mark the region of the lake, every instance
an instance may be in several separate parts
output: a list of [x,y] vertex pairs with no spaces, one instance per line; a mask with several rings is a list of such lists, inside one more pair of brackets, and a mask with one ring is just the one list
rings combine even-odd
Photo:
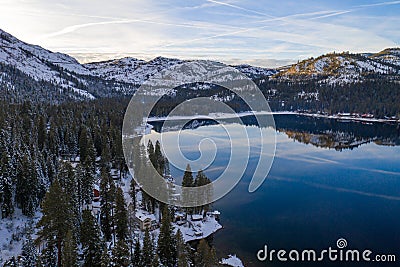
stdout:
[[[221,211],[221,224],[225,227],[214,235],[214,243],[220,255],[236,254],[245,262],[246,266],[312,266],[308,263],[282,263],[276,260],[272,262],[259,262],[255,254],[266,245],[271,249],[299,250],[304,249],[322,250],[330,246],[336,248],[336,241],[340,238],[345,238],[348,243],[348,248],[364,250],[369,249],[375,254],[397,254],[400,247],[400,133],[398,125],[341,122],[333,119],[316,118],[294,115],[276,115],[275,119],[277,135],[276,152],[273,164],[267,178],[258,190],[253,193],[248,193],[248,186],[259,157],[257,144],[251,144],[249,161],[243,176],[237,186],[227,195],[213,204],[213,208]],[[201,155],[197,145],[202,138],[217,138],[215,159],[205,171],[206,175],[212,179],[220,175],[229,160],[230,146],[226,144],[228,137],[224,136],[222,127],[212,122],[206,123],[196,123],[196,127],[189,128],[180,132],[180,143],[183,154],[192,161]],[[243,117],[251,139],[253,130],[258,130],[253,117]],[[179,184],[182,171],[172,166],[171,172]],[[355,263],[331,263],[327,261],[323,266],[355,266]],[[175,137],[179,132],[171,129],[166,136]],[[162,122],[154,122],[155,129],[160,131]],[[238,125],[228,123],[225,127],[230,127],[234,130]],[[203,146],[202,154],[207,155],[207,147]],[[368,266],[383,266],[375,263],[368,263]],[[386,262],[384,266],[397,266]],[[248,143],[242,142],[242,147],[246,147]],[[276,131],[269,128],[264,131]],[[168,144],[168,137],[163,141]],[[154,138],[159,134],[153,132]],[[400,261],[400,253],[396,256]],[[200,165],[194,168],[204,168]]]

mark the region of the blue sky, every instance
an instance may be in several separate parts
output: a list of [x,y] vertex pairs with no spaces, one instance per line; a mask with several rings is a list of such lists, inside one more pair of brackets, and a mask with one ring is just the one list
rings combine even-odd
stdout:
[[63,52],[77,56],[82,60],[103,59],[114,57],[130,56],[147,59],[157,56],[163,56],[184,58],[213,59],[229,63],[246,63],[263,66],[276,66],[333,51],[376,52],[388,47],[400,46],[400,1],[351,1],[347,0],[331,1],[304,0],[300,1],[238,0],[197,0],[193,1],[177,0],[148,1],[128,0],[62,0],[0,0],[0,28],[27,42],[40,45],[51,50]]

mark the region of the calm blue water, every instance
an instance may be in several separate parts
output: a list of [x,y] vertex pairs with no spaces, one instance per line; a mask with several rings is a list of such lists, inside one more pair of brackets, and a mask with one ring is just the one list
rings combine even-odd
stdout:
[[[355,123],[341,123],[324,120],[295,118],[295,122],[287,122],[285,118],[275,118],[278,128],[283,128],[277,134],[277,147],[275,159],[268,177],[259,189],[253,193],[246,191],[258,158],[257,144],[252,144],[249,165],[239,184],[228,195],[214,203],[214,208],[222,211],[221,222],[224,228],[215,235],[214,243],[222,256],[233,252],[245,261],[246,266],[310,266],[310,264],[259,263],[256,258],[256,252],[266,244],[273,249],[323,249],[330,246],[335,247],[337,238],[346,238],[349,248],[370,249],[375,253],[397,254],[398,264],[386,263],[381,265],[374,263],[353,264],[337,263],[329,266],[399,266],[400,256],[400,146],[386,146],[371,142],[349,149],[335,150],[302,143],[288,137],[285,126],[289,125],[291,131],[311,132],[320,126],[318,133],[326,132],[326,130],[344,132],[353,137],[358,135],[364,138],[375,138],[380,132],[384,133],[383,139],[392,143],[398,142],[399,131],[396,126],[380,125],[362,125]],[[204,172],[211,178],[217,177],[226,165],[230,155],[230,150],[220,126],[210,125],[181,132],[181,145],[185,156],[192,159],[198,158],[200,153],[196,144],[198,140],[204,137],[218,137],[216,160]],[[172,176],[181,177],[183,173],[172,166]],[[171,137],[178,132],[170,132]],[[300,129],[296,129],[297,120]],[[303,127],[310,124],[309,129]],[[248,126],[251,132],[253,126]],[[371,132],[369,136],[365,132]]]

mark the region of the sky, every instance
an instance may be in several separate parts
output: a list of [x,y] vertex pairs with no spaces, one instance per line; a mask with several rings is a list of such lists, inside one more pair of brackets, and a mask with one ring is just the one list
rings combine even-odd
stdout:
[[26,42],[39,45],[50,50],[69,54],[84,62],[130,56],[147,60],[158,56],[175,57],[183,59],[211,59],[230,64],[248,64],[267,67],[277,67],[333,51],[368,52],[377,52],[389,47],[400,47],[400,1],[338,0],[334,1],[308,0],[279,1],[261,0],[115,0],[0,0],[0,28]]

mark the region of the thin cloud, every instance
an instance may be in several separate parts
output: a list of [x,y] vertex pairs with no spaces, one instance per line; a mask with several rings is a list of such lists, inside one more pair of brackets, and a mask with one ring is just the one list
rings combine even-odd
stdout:
[[341,11],[329,14],[316,17],[311,18],[311,20],[314,20],[324,18],[330,17],[337,16],[345,14],[352,12],[351,10],[347,10],[345,11]]
[[214,0],[206,0],[209,2],[214,3],[220,5],[226,6],[237,9],[248,12],[264,16],[272,17],[274,17],[268,14],[264,13],[258,11],[245,8],[235,5],[224,2],[222,2]]
[[[229,7],[270,17],[270,19],[259,21],[257,23],[263,22],[284,21],[292,24],[305,23],[303,22],[314,20],[331,17],[338,16],[356,11],[358,9],[356,8],[377,6],[384,5],[392,5],[400,3],[399,1],[386,2],[368,5],[360,5],[355,8],[347,10],[337,11],[322,11],[302,13],[279,17],[272,16],[268,14],[245,8],[235,5],[223,2],[212,0],[207,0],[210,2]],[[200,41],[209,40],[217,38],[229,36],[233,36],[251,31],[259,30],[270,27],[270,25],[266,25],[264,26],[247,28],[236,31],[229,32],[217,34],[209,36],[180,41],[179,43],[191,43]],[[327,13],[326,15],[318,16],[305,19],[301,19],[291,20],[293,18],[305,16],[309,16],[317,14],[323,14]],[[170,47],[175,45],[178,43],[169,43],[162,47]],[[286,37],[282,40],[286,42]],[[309,44],[307,43],[298,42],[304,44]],[[329,49],[330,46],[325,47]],[[319,46],[324,47],[326,46]]]
[[357,7],[371,7],[380,6],[395,5],[400,4],[400,1],[390,1],[388,2],[384,2],[373,4],[368,4],[360,5]]
[[[313,12],[301,13],[278,17],[269,15],[264,13],[260,13],[272,18],[264,20],[256,21],[258,23],[274,22],[275,21],[283,21],[288,22],[292,24],[296,24],[300,21],[310,20],[341,15],[346,13],[353,12],[350,10],[343,11],[323,11]],[[190,43],[207,40],[223,37],[230,36],[234,36],[239,34],[271,27],[270,25],[264,25],[264,26],[245,28],[237,31],[227,32],[219,34],[204,37],[189,39],[191,40],[185,40],[177,42],[170,43],[163,46],[164,47],[169,47],[174,46],[179,43],[179,44],[186,43]],[[250,11],[258,13],[260,12],[255,11],[239,7],[239,6],[213,0],[207,0],[210,2],[216,3],[227,6],[242,10]],[[289,19],[304,16],[309,16],[319,14],[324,14],[328,13],[327,15],[312,17],[307,19],[299,20],[294,21]]]
[[[127,24],[140,22],[141,23],[154,24],[166,26],[180,27],[200,29],[208,29],[213,28],[224,29],[243,29],[243,27],[240,27],[229,25],[210,23],[206,23],[203,25],[199,23],[181,23],[161,22],[156,20],[157,16],[167,12],[171,11],[171,10],[154,13],[155,16],[151,17],[147,19],[135,19],[123,18],[108,16],[96,16],[80,14],[69,14],[70,16],[81,17],[95,18],[104,19],[112,19],[110,22],[109,20],[105,21],[79,24],[68,26],[56,32],[51,33],[43,35],[42,38],[47,38],[54,37],[74,32],[80,29],[85,28],[104,25],[121,24]],[[179,7],[173,8],[176,10],[181,9],[185,10],[192,9],[194,10],[210,6],[204,3],[203,5],[186,7]],[[59,15],[61,14],[53,13]],[[151,15],[150,13],[146,15]]]
[[121,24],[128,24],[140,22],[141,23],[156,24],[165,26],[184,27],[189,28],[204,29],[208,29],[213,26],[216,26],[222,28],[240,28],[229,25],[219,25],[221,24],[209,25],[191,24],[185,23],[181,24],[165,22],[161,22],[153,20],[140,20],[142,19],[127,20],[123,19],[125,20],[106,21],[89,23],[73,25],[72,26],[68,26],[59,31],[41,36],[44,38],[48,38],[62,35],[74,32],[80,29],[85,28],[104,25]]
[[[174,0],[161,3],[148,3],[122,0],[121,5],[114,5],[108,10],[109,2],[101,1],[95,6],[85,3],[67,3],[61,7],[56,3],[36,5],[29,1],[19,4],[11,0],[6,0],[4,7],[0,12],[0,22],[3,28],[15,34],[22,39],[55,50],[66,52],[118,53],[122,54],[135,53],[152,57],[159,55],[185,58],[198,57],[232,62],[256,61],[267,65],[274,64],[265,61],[270,58],[283,59],[291,61],[332,51],[378,51],[385,47],[394,46],[399,43],[398,27],[395,20],[397,16],[388,17],[383,11],[397,10],[400,1],[380,0],[384,2],[364,1],[365,5],[355,5],[350,2],[346,2],[336,8],[330,4],[330,10],[325,10],[310,2],[303,4],[288,3],[284,1],[276,5],[257,5],[253,1],[213,0],[200,1],[195,4]],[[290,14],[291,10],[302,10],[295,14]],[[357,15],[363,15],[361,21]],[[91,31],[83,31],[89,27]],[[380,12],[374,12],[379,8]]]
[[97,22],[81,24],[74,25],[66,27],[59,31],[52,33],[44,35],[43,38],[47,38],[54,37],[70,33],[74,32],[80,29],[89,27],[102,25],[121,24],[130,23],[134,21],[126,20],[119,20],[117,21],[109,21]]

